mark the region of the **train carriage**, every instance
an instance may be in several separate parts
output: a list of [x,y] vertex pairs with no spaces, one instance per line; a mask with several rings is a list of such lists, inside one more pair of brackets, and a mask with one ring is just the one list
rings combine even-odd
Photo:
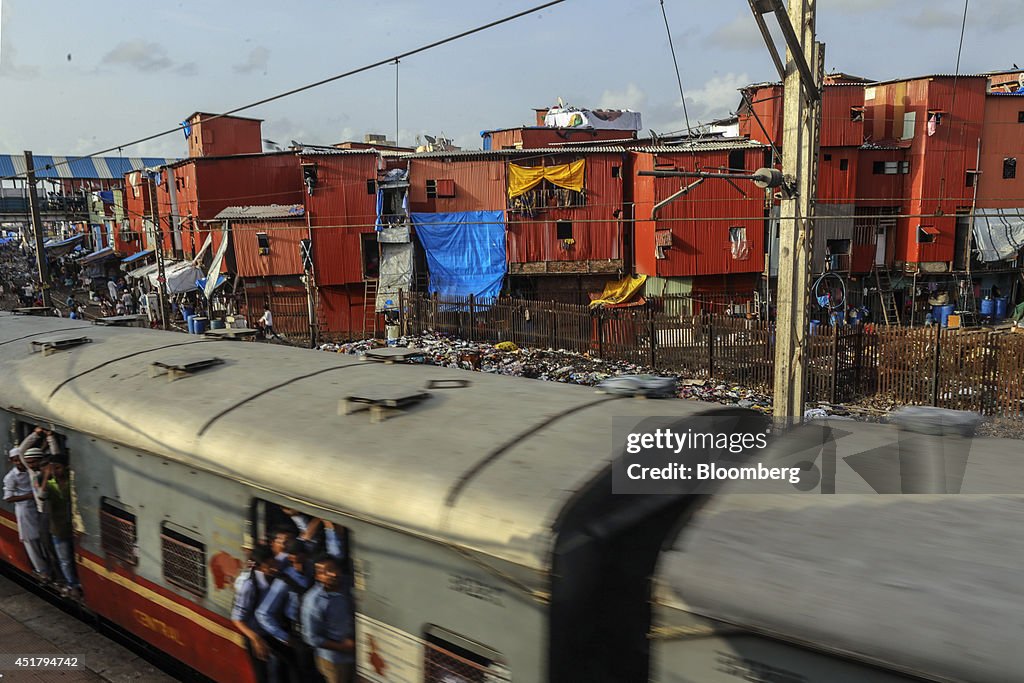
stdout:
[[[69,452],[85,534],[78,541],[78,561],[87,607],[215,681],[243,681],[250,671],[242,640],[228,618],[244,548],[267,534],[269,512],[285,507],[334,521],[347,529],[354,568],[358,674],[364,680],[441,681],[452,673],[468,681],[641,681],[649,674],[650,578],[662,547],[700,497],[611,495],[612,416],[664,415],[682,421],[710,412],[706,404],[682,401],[640,401],[596,394],[587,388],[420,365],[372,363],[353,357],[139,330],[100,328],[60,319],[2,316],[0,320],[0,414],[14,439],[35,424],[51,425]],[[0,552],[7,563],[29,570],[7,505],[0,514]],[[728,408],[716,412],[724,427],[750,431],[762,425],[759,415]],[[367,402],[395,407],[357,410]]]

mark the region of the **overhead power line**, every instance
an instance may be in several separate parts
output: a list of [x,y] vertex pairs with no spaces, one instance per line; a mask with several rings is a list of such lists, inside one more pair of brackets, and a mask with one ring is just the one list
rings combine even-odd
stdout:
[[[538,12],[566,1],[567,0],[550,0],[550,1],[502,18],[461,32],[433,42],[324,79],[285,91],[200,120],[201,123],[232,115],[355,75],[386,65],[394,64],[403,59],[441,46]],[[79,157],[51,165],[37,171],[68,164],[79,159],[86,159],[122,149],[178,132],[185,128],[183,123],[172,128],[128,142],[122,143]],[[0,180],[11,180],[24,177],[24,173],[0,178]]]

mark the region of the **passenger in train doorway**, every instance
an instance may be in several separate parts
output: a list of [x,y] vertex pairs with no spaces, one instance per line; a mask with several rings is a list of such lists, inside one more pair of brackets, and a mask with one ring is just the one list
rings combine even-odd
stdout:
[[[282,662],[291,683],[318,683],[321,679],[314,664],[313,652],[303,641],[300,634],[300,608],[303,596],[313,585],[312,568],[308,562],[308,538],[301,537],[290,540],[286,550],[290,563],[279,572],[277,578],[257,609],[256,620],[268,635],[267,641],[270,648]],[[312,524],[306,533],[315,533]]]
[[56,439],[52,434],[47,434],[51,456],[49,464],[43,469],[43,486],[39,496],[49,504],[49,527],[52,543],[65,584],[64,594],[76,599],[81,599],[81,588],[76,569],[74,543],[76,533],[82,533],[84,529],[77,511],[77,507],[74,496],[74,488],[67,455],[61,452]]
[[269,636],[256,619],[256,611],[269,591],[278,571],[278,566],[273,552],[268,545],[260,544],[255,547],[251,553],[248,571],[240,574],[235,583],[235,597],[231,614],[232,623],[245,636],[248,654],[257,683],[284,683],[287,679],[280,660],[269,647],[267,641]]
[[43,453],[33,445],[42,438],[45,431],[41,428],[36,428],[21,444],[9,451],[9,459],[12,467],[3,479],[3,496],[5,502],[14,504],[19,536],[25,548],[34,572],[40,580],[49,581],[52,574],[45,543],[49,531],[47,518],[39,511],[33,489],[33,479],[41,464]]
[[335,556],[326,554],[317,558],[315,564],[316,586],[305,594],[302,604],[302,631],[306,644],[316,648],[316,666],[327,683],[350,683],[354,680],[355,660],[354,653],[355,643],[354,612],[350,592],[345,588],[344,567],[343,561]]

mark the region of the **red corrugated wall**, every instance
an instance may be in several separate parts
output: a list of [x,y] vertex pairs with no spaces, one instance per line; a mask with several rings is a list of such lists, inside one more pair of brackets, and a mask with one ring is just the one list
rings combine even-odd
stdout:
[[750,114],[743,114],[739,115],[740,135],[759,142],[766,143],[773,142],[777,145],[781,145],[782,136],[783,108],[782,94],[783,90],[781,85],[767,85],[748,91],[748,96],[753,102],[753,111],[757,114],[757,118]]
[[[710,178],[686,195],[663,207],[659,212],[656,230],[671,229],[673,236],[672,247],[665,250],[666,258],[657,261],[657,275],[669,277],[740,273],[761,273],[764,268],[764,193],[745,181],[737,181],[745,196],[725,180]],[[657,163],[671,165],[680,170],[694,170],[698,166],[706,170],[728,167],[730,149],[701,151],[697,153],[661,153],[657,155]],[[687,178],[654,178],[654,200],[660,202],[693,180]],[[745,258],[734,258],[730,241],[730,227],[743,227],[746,231],[747,250]],[[749,169],[759,167],[763,160],[761,150],[745,150],[745,166]],[[636,215],[638,219],[649,218],[650,212]],[[638,263],[641,242],[638,238]]]
[[[299,242],[307,236],[307,227],[304,220],[296,219],[283,220],[245,221],[231,222],[231,242],[237,274],[243,277],[293,275],[298,275],[303,273]],[[270,245],[269,254],[260,254],[256,234],[261,232],[267,233]]]
[[[979,208],[1009,208],[1018,209],[1024,206],[1024,123],[1019,122],[1020,112],[1024,112],[1024,96],[1008,95],[990,95],[985,98],[985,104],[980,167],[981,173],[977,188]],[[1016,177],[1012,179],[1003,179],[1003,163],[1005,158],[1013,158],[1017,160]],[[965,188],[969,193],[972,188]]]
[[[487,210],[493,211],[506,209],[506,181],[505,168],[506,160],[502,157],[482,159],[461,159],[456,157],[449,161],[441,158],[409,159],[409,212],[431,213],[475,211]],[[455,197],[427,199],[425,181],[433,179],[452,179],[455,185]]]
[[859,85],[832,85],[824,87],[822,97],[822,112],[820,138],[820,147],[834,147],[861,146],[864,135],[864,121],[853,121],[851,117],[851,108],[864,106],[864,88]]
[[654,204],[654,177],[638,175],[639,171],[651,171],[654,167],[654,154],[633,152],[630,155],[630,173],[634,206],[633,253],[635,272],[642,275],[654,276],[658,274],[655,240],[655,222],[650,220]]
[[[138,171],[126,174],[124,184],[124,206],[129,225],[129,230],[140,236],[140,244],[145,245],[145,226],[144,219],[150,212],[149,180],[145,175]],[[115,228],[115,249],[127,254],[134,253],[136,249],[133,242],[126,242],[121,239],[121,229]]]
[[[549,209],[538,213],[532,218],[520,213],[508,213],[507,252],[509,262],[574,261],[612,259],[622,259],[623,222],[623,180],[626,172],[623,153],[588,153],[584,155],[561,155],[547,158],[544,165],[566,164],[577,160],[582,156],[586,159],[584,182],[586,195],[586,204],[580,207]],[[574,243],[567,250],[558,239],[556,224],[560,221],[571,221]],[[524,166],[540,165],[536,160],[512,161]]]
[[317,284],[321,286],[355,283],[363,281],[361,233],[373,233],[376,216],[376,191],[369,192],[367,183],[377,179],[378,155],[374,152],[333,155],[304,155],[301,162],[315,164],[317,168],[317,182],[313,195],[305,197],[307,211],[312,228],[314,261]]
[[[822,147],[819,153],[817,201],[823,203],[843,203],[852,202],[857,196],[858,160],[860,151],[858,147]],[[843,168],[845,159],[846,169]]]

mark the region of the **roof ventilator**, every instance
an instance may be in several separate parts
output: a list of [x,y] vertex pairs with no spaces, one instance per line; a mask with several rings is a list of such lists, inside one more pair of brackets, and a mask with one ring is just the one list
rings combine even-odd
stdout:
[[409,389],[402,386],[380,385],[373,387],[369,387],[348,396],[340,401],[338,409],[339,415],[347,415],[365,410],[370,410],[371,421],[375,423],[384,421],[393,416],[396,411],[400,411],[422,402],[430,397],[431,393],[418,389]]
[[58,351],[67,349],[87,343],[92,343],[92,338],[84,337],[80,337],[53,339],[44,339],[32,341],[30,347],[30,352],[42,352],[42,356],[48,356]]
[[364,360],[380,362],[387,364],[421,362],[426,353],[424,349],[416,348],[390,347],[392,348],[384,348],[368,350],[362,356]]
[[207,358],[197,360],[173,362],[168,362],[156,361],[150,364],[150,377],[155,377],[166,374],[169,382],[195,373],[196,372],[225,363],[221,358]]

